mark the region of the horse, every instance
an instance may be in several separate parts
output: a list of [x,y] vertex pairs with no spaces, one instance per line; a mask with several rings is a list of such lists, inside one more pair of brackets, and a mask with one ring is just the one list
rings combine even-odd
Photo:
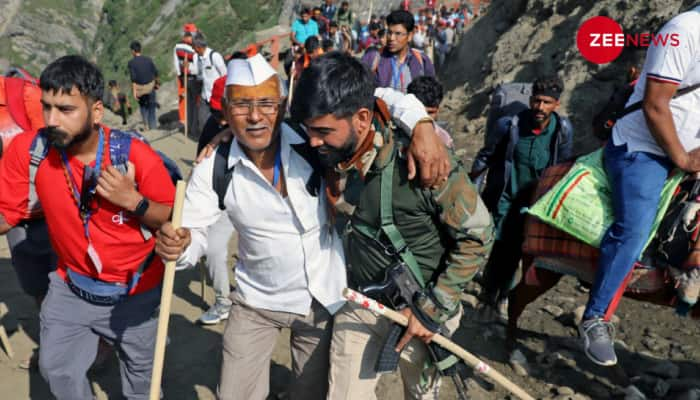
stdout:
[[[584,243],[570,235],[540,221],[534,216],[528,215],[525,226],[525,240],[523,244],[523,277],[509,295],[508,308],[507,341],[511,349],[515,348],[518,330],[517,323],[526,306],[555,286],[564,275],[572,275],[585,283],[593,283],[599,255],[598,249]],[[700,245],[697,239],[699,229],[676,231],[687,200],[694,199],[700,189],[700,182],[687,175],[681,183],[675,193],[654,238],[649,245],[614,297],[606,312],[606,320],[613,315],[622,296],[659,305],[676,306],[678,302],[675,286],[674,271],[678,271],[691,250]],[[556,184],[573,165],[573,161],[549,167],[543,174],[534,193],[532,204]],[[688,314],[694,318],[700,318],[700,301],[688,309]]]

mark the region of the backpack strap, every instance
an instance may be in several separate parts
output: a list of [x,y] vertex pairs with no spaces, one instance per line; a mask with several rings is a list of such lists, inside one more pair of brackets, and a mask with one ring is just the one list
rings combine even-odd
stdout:
[[225,210],[224,200],[229,183],[231,180],[235,165],[230,168],[228,166],[228,158],[230,151],[232,141],[227,142],[223,142],[218,145],[215,156],[212,180],[213,188],[217,195],[218,199],[218,205],[220,210]]
[[381,57],[381,55],[379,51],[374,52],[376,53],[374,58],[372,62],[371,71],[375,74],[378,72],[379,64]]
[[36,188],[36,177],[40,163],[46,158],[49,148],[48,140],[44,133],[44,129],[41,129],[33,139],[29,151],[30,155],[29,176],[28,210],[30,214],[40,209],[40,205]]
[[23,131],[27,131],[31,130],[31,122],[27,114],[26,107],[24,103],[24,88],[25,84],[31,84],[31,82],[20,78],[4,78],[7,103],[10,115],[14,121]]
[[383,169],[380,178],[380,208],[381,230],[390,242],[396,255],[407,265],[417,281],[422,287],[426,286],[417,261],[405,241],[400,232],[394,223],[393,208],[393,180],[397,151],[394,152],[392,159]]
[[130,133],[117,130],[110,130],[109,148],[109,152],[111,164],[123,175],[127,175],[130,148],[132,137]]
[[410,49],[414,56],[418,61],[421,69],[420,74],[421,76],[425,74],[425,69],[424,64],[423,53],[417,49],[413,48]]

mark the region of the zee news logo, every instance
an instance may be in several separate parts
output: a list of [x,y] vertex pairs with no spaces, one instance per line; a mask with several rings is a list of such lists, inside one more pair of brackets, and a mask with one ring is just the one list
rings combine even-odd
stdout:
[[586,60],[596,64],[603,64],[608,63],[616,59],[625,47],[671,46],[676,47],[680,46],[680,35],[676,33],[655,34],[651,33],[643,33],[625,34],[619,24],[611,18],[602,16],[596,16],[585,21],[578,30],[576,40],[579,51]]

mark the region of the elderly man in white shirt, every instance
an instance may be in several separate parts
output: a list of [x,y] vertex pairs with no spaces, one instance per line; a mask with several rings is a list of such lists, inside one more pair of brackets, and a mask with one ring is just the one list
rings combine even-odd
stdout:
[[[325,399],[328,384],[329,350],[332,327],[332,315],[343,305],[342,290],[346,285],[346,275],[342,246],[329,218],[323,185],[314,152],[306,141],[304,133],[279,122],[284,103],[280,99],[279,81],[275,72],[261,55],[246,60],[235,60],[230,63],[224,100],[224,111],[236,139],[220,146],[215,157],[206,158],[194,168],[186,193],[182,229],[175,231],[170,224],[163,225],[157,236],[157,253],[166,260],[177,260],[179,265],[196,263],[207,245],[207,229],[225,213],[239,233],[239,260],[235,271],[237,286],[231,296],[232,304],[223,339],[223,362],[218,393],[218,399],[265,399],[269,391],[269,363],[279,330],[284,327],[291,329],[292,366],[295,379],[289,391],[290,399]],[[430,124],[418,123],[428,115],[414,97],[385,93],[396,115],[403,116],[396,122],[409,127],[417,126],[413,137],[419,142],[419,136],[430,136],[426,141],[438,140]],[[221,175],[216,175],[217,158],[225,158],[227,171],[224,191],[215,191],[215,181],[220,185]]]

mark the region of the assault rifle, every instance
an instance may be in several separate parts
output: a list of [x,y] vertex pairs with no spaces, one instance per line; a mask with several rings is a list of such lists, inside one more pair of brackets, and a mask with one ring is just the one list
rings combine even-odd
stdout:
[[[386,269],[384,280],[376,284],[363,287],[357,289],[364,295],[389,305],[398,311],[412,304],[416,295],[421,292],[422,288],[408,267],[404,262],[400,261]],[[469,400],[466,394],[467,388],[465,382],[471,373],[464,362],[447,350],[436,344],[430,342],[427,346],[432,362],[441,375],[452,378],[460,400]],[[406,329],[394,322],[383,344],[375,365],[376,372],[395,372],[400,358],[400,353],[395,351],[396,346]],[[442,325],[438,332],[444,336],[449,337],[449,333]]]

